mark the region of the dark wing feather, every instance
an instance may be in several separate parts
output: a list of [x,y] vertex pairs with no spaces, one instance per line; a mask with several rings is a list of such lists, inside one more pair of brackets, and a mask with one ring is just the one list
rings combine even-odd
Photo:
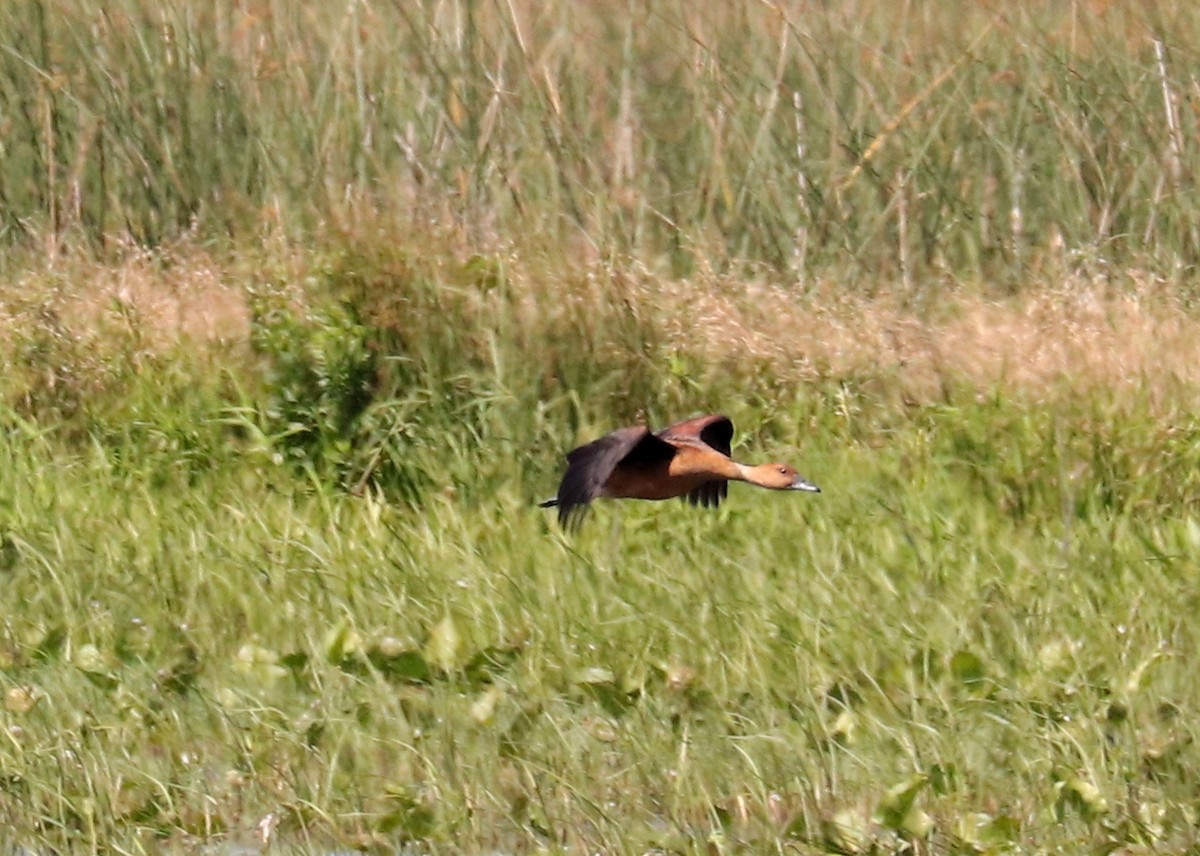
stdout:
[[582,518],[588,504],[598,496],[616,467],[623,461],[633,464],[649,464],[670,459],[675,453],[675,447],[651,433],[643,425],[621,429],[572,451],[567,455],[568,467],[558,490],[557,503],[559,520],[565,528],[573,528]]
[[698,439],[727,457],[731,454],[731,445],[734,429],[732,422],[728,417],[720,414],[711,414],[673,424],[659,432],[658,436],[664,439],[677,438],[691,438]]
[[690,504],[716,508],[728,493],[728,481],[724,479],[718,479],[703,484],[687,494],[686,499]]
[[[719,414],[711,414],[684,421],[670,426],[660,432],[658,436],[665,439],[676,438],[697,439],[728,458],[731,454],[731,444],[734,431],[732,421],[726,416]],[[718,479],[703,484],[688,494],[686,498],[690,504],[716,508],[728,493],[728,480]]]

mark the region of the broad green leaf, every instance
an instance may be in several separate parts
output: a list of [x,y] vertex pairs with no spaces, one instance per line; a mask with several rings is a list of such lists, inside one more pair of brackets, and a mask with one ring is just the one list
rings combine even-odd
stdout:
[[432,669],[422,652],[413,648],[406,649],[398,645],[386,644],[382,641],[369,650],[367,656],[369,662],[385,676],[399,682],[411,684],[427,684],[432,678]]
[[1109,811],[1109,804],[1100,791],[1094,784],[1080,777],[1072,777],[1061,783],[1060,801],[1075,808],[1086,818],[1093,818]]
[[978,656],[968,650],[961,650],[953,654],[949,664],[951,673],[960,682],[967,685],[976,684],[984,679],[986,672],[983,662]]
[[915,807],[916,797],[929,781],[928,775],[916,774],[906,780],[890,788],[881,799],[877,813],[878,820],[885,827],[916,837],[924,837],[931,831],[933,823],[929,816]]
[[348,657],[360,651],[362,640],[358,633],[345,619],[337,622],[325,635],[323,642],[323,650],[328,661],[334,664],[339,664]]
[[72,658],[72,663],[78,668],[86,672],[104,672],[107,667],[107,662],[97,646],[91,643],[78,646]]

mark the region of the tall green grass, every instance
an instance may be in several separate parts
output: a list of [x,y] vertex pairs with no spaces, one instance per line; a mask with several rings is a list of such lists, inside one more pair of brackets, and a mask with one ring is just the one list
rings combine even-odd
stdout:
[[566,539],[530,500],[553,488],[565,414],[552,405],[547,415],[498,397],[477,404],[479,422],[453,430],[453,402],[427,403],[421,426],[440,426],[441,442],[409,443],[404,454],[426,483],[418,501],[391,501],[380,486],[357,497],[239,430],[222,400],[197,392],[193,444],[167,441],[177,405],[149,409],[129,433],[82,446],[8,415],[0,444],[1,682],[5,700],[0,816],[8,841],[55,848],[145,851],[219,841],[318,847],[419,844],[435,852],[496,849],[857,852],[913,846],[938,852],[1195,847],[1197,702],[1194,676],[1197,520],[1193,506],[1200,441],[1195,424],[1170,431],[1136,409],[1105,417],[1119,437],[1106,437],[1094,410],[962,397],[905,414],[851,394],[852,420],[822,402],[819,388],[774,411],[783,432],[738,446],[744,459],[791,458],[826,489],[818,498],[738,490],[717,514],[672,504],[601,506],[577,539]]
[[[748,365],[703,367],[702,353],[669,348],[649,290],[623,305],[585,279],[518,286],[501,263],[363,244],[320,255],[294,283],[258,261],[245,340],[152,349],[146,323],[40,356],[60,377],[7,396],[0,443],[0,681],[5,731],[0,747],[0,820],[6,845],[141,852],[209,846],[415,848],[420,852],[870,851],[1183,850],[1197,846],[1195,630],[1200,432],[1186,398],[1161,395],[1170,385],[1084,394],[1068,386],[985,390],[948,378],[937,397],[905,400],[847,374],[809,383]],[[735,451],[742,460],[789,459],[826,490],[813,497],[738,489],[717,513],[669,503],[599,505],[578,537],[566,537],[534,501],[554,490],[564,449],[644,413],[654,423],[712,406],[726,407],[742,429]],[[541,286],[564,296],[556,303],[526,293]],[[107,369],[92,377],[80,351]]]
[[783,271],[850,276],[860,289],[947,275],[1019,287],[1052,259],[1067,255],[1100,275],[1131,263],[1166,275],[1191,270],[1198,242],[1188,187],[1196,167],[1191,57],[1200,29],[1193,3],[979,5],[828,4],[818,12],[802,4],[548,3],[396,3],[300,4],[273,0],[249,5],[21,0],[0,10],[0,97],[5,108],[0,203],[7,241],[108,242],[117,233],[155,244],[186,234],[256,234],[265,228],[297,234],[390,213],[409,223],[457,223],[475,246],[503,244],[519,233],[601,256],[624,252],[681,271],[755,261]]

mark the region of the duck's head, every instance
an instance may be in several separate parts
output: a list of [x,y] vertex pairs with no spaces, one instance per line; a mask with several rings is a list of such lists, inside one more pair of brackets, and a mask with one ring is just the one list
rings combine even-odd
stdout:
[[795,490],[811,492],[821,492],[819,487],[805,479],[791,466],[781,463],[772,463],[747,468],[747,480],[765,488],[779,490]]

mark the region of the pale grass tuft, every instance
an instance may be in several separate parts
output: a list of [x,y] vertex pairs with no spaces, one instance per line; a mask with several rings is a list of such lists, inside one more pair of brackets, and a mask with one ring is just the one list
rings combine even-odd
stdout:
[[1036,394],[1064,384],[1082,391],[1105,389],[1112,391],[1183,386],[1200,388],[1200,319],[1148,282],[1120,294],[1095,283],[1068,280],[1001,301],[963,293],[947,296],[933,312],[909,309],[896,297],[856,298],[844,295],[800,298],[777,286],[717,281],[678,281],[662,284],[656,290],[672,310],[662,313],[674,351],[689,352],[712,364],[766,364],[779,376],[799,382],[842,378],[881,379],[902,396],[923,400],[942,394],[947,383]]
[[184,342],[201,347],[246,341],[250,330],[251,313],[246,290],[230,282],[236,272],[193,249],[179,254],[131,249],[115,264],[78,257],[57,260],[22,276],[9,291],[0,292],[0,330],[17,334],[52,317],[63,334],[78,342],[90,342],[107,332],[130,335],[140,349],[159,355]]

